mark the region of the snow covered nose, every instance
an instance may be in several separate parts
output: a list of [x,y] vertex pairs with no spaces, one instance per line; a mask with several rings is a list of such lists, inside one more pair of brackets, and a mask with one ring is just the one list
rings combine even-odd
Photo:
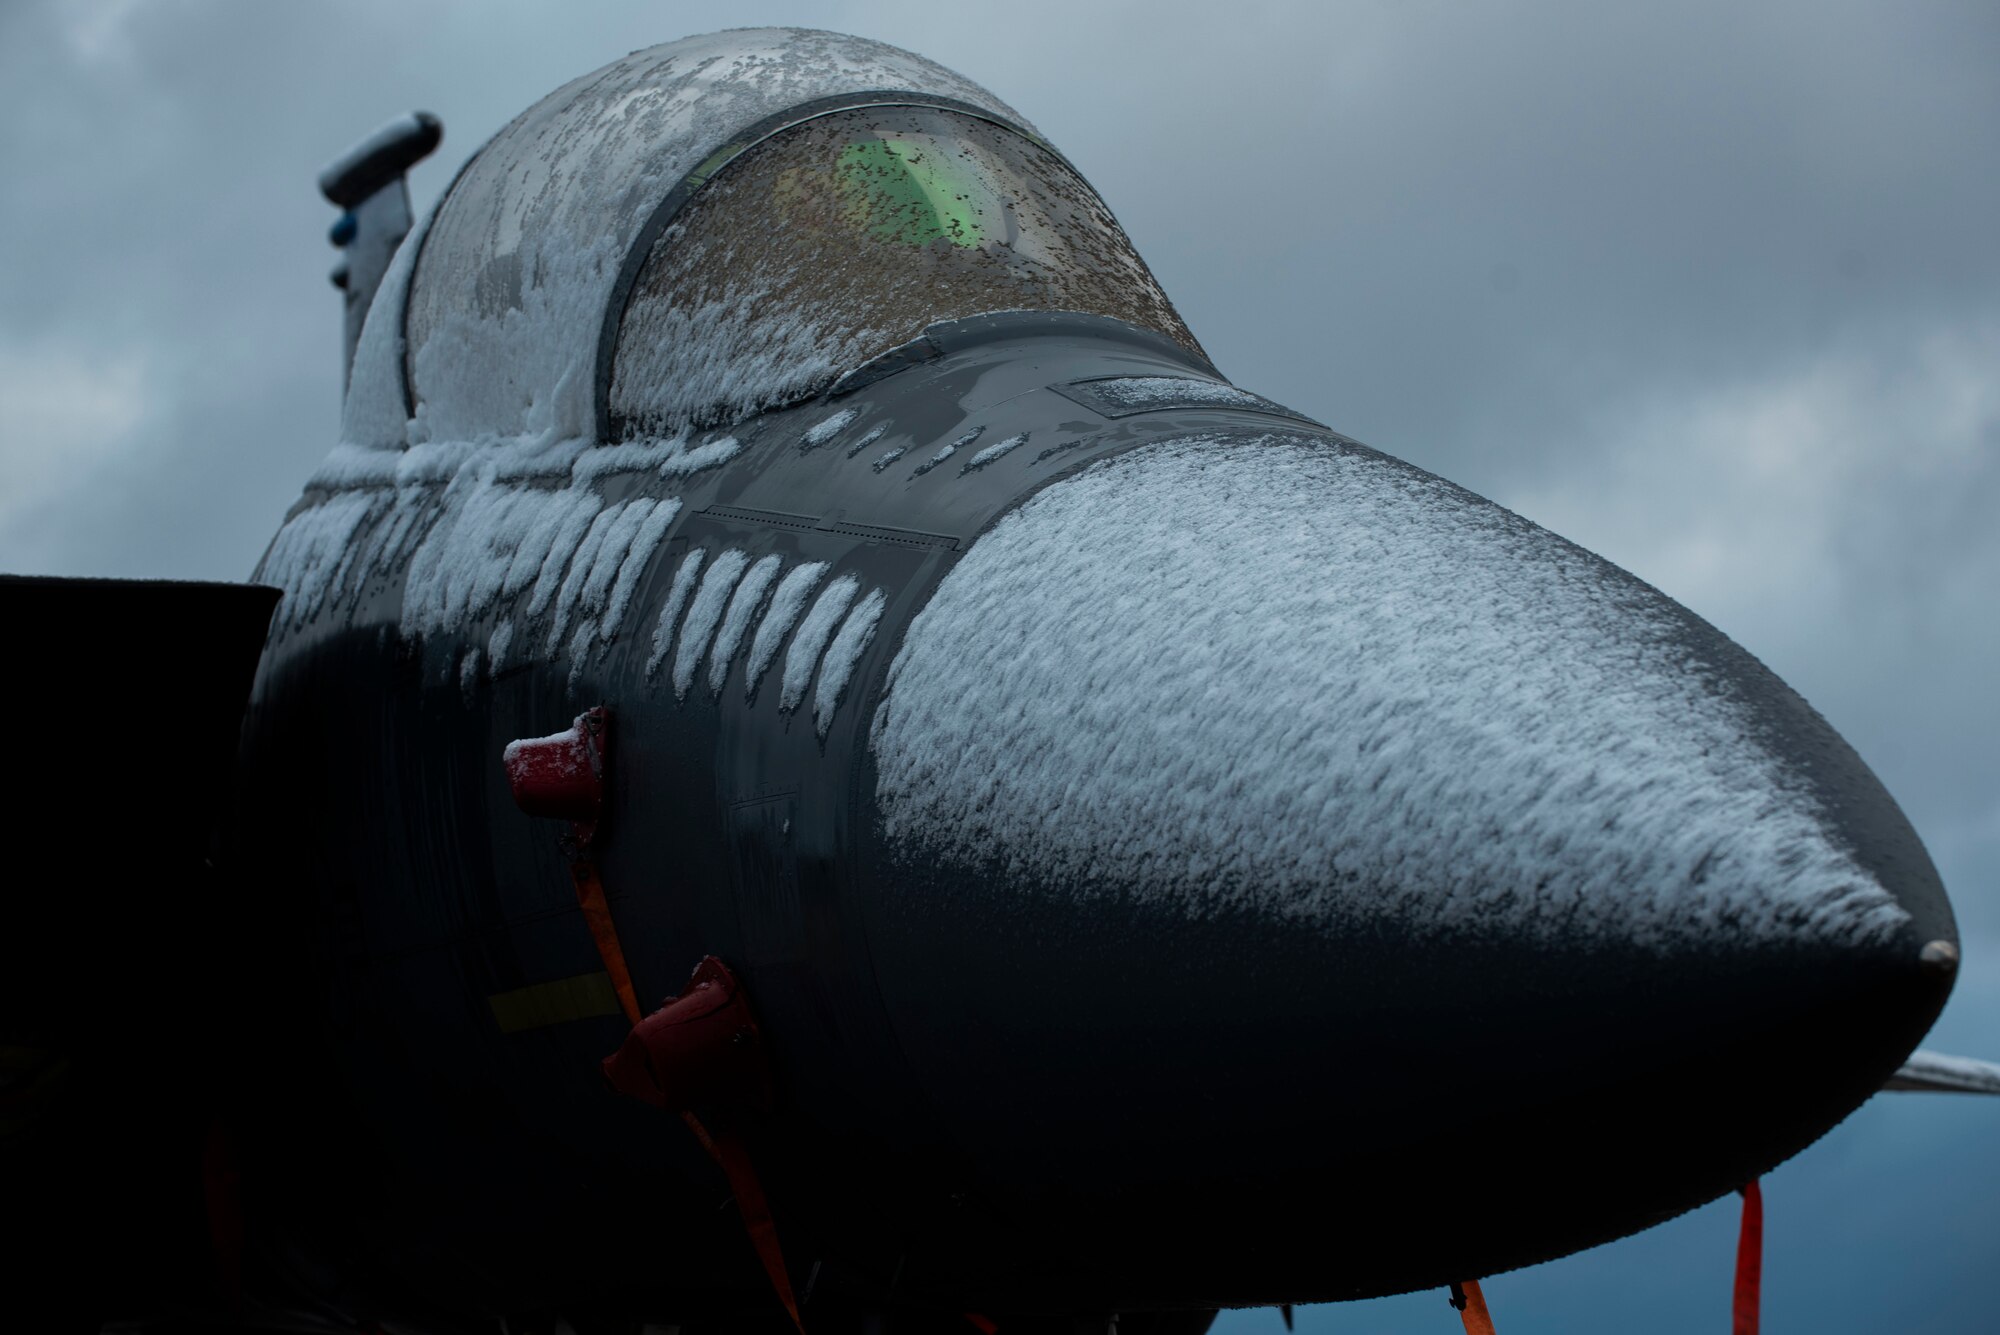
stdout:
[[[1576,1187],[1550,1219],[1657,1218],[1720,1192],[1802,1147],[1876,1088],[1933,1018],[1949,985],[1920,966],[1924,943],[1954,938],[1949,908],[1923,849],[1883,789],[1825,722],[1748,654],[1646,584],[1496,506],[1373,451],[1286,436],[1167,441],[1109,460],[1038,493],[977,541],[908,628],[871,735],[886,882],[878,960],[886,989],[959,999],[917,1018],[890,998],[905,1042],[968,1144],[1012,1143],[1018,1153],[990,1171],[1035,1192],[1064,1190],[1065,1173],[1138,1191],[1159,1154],[1214,1155],[1214,1181],[1287,1194],[1322,1173],[1361,1217],[1391,1220],[1427,1174],[1536,1174],[1616,1141],[1658,1138],[1662,1149]],[[1464,1274],[1506,1263],[1521,1218],[1454,1239]],[[1273,1279],[1293,1260],[1323,1278],[1329,1260],[1272,1237]],[[1182,1200],[1131,1224],[1151,1234],[1191,1207]],[[980,1071],[958,1058],[969,1025],[982,1036]],[[1356,1243],[1355,1273],[1394,1263]],[[957,945],[940,958],[938,921],[949,916]],[[1222,1188],[1200,1208],[1244,1208]]]
[[[1083,897],[1125,892],[1200,921],[1239,911],[1348,932],[1388,932],[1423,941],[1476,941],[1494,936],[1677,952],[1754,944],[1909,941],[1911,916],[1842,820],[1856,780],[1776,739],[1806,708],[1764,669],[1682,608],[1603,561],[1454,486],[1378,455],[1282,439],[1174,442],[1130,454],[1041,493],[980,540],[911,627],[874,732],[885,830],[978,866],[1002,858],[1056,892]],[[1816,718],[1823,750],[1839,742]]]

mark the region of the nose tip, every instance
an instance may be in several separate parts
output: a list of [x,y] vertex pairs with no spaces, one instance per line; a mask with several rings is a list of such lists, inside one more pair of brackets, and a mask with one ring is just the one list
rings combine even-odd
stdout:
[[[1804,900],[1821,905],[1789,947],[1789,963],[1775,965],[1767,941],[1753,964],[1779,978],[1797,977],[1798,996],[1779,1000],[1776,987],[1764,988],[1765,1006],[1786,1031],[1782,1040],[1811,1050],[1824,1068],[1799,1080],[1799,1090],[1827,1089],[1818,1115],[1828,1125],[1878,1088],[1935,1020],[1957,976],[1959,949],[1955,919],[1943,886],[1917,834],[1875,774],[1828,722],[1764,666],[1713,629],[1683,613],[1704,662],[1713,666],[1722,697],[1764,759],[1764,780],[1772,795],[1762,809],[1789,805],[1811,822],[1811,843],[1831,855],[1824,861],[1781,859],[1777,866],[1804,867]],[[1758,821],[1747,817],[1738,824],[1738,837],[1752,837]],[[1765,1091],[1773,1107],[1795,1101],[1780,1090]],[[1768,884],[1752,884],[1747,891],[1782,899]]]
[[1955,942],[1944,939],[1934,939],[1926,942],[1919,953],[1919,966],[1934,978],[1950,979],[1955,977],[1959,962],[1959,951]]

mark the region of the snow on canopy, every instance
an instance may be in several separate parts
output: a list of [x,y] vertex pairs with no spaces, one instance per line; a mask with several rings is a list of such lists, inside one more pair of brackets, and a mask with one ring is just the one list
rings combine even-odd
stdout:
[[735,136],[772,115],[823,97],[867,91],[900,91],[946,97],[984,108],[1021,125],[1026,122],[985,90],[931,61],[879,42],[816,30],[769,28],[712,33],[642,50],[558,89],[515,119],[467,167],[431,225],[410,291],[408,319],[410,384],[424,432],[432,439],[525,434],[543,429],[576,436],[591,430],[600,331],[619,271],[647,221],[681,179]]

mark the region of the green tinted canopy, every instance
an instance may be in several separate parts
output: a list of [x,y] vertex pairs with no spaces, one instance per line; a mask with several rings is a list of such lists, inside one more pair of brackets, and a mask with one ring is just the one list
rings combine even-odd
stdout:
[[870,138],[849,144],[839,154],[840,189],[851,218],[879,239],[922,247],[940,239],[965,247],[979,246],[987,238],[982,216],[993,189],[968,162],[955,160],[936,145],[915,138]]

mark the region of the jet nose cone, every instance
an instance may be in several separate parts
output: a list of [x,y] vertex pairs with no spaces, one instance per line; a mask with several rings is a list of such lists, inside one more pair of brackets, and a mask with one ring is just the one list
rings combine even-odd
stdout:
[[1036,496],[977,543],[909,630],[874,730],[885,831],[961,864],[1004,862],[1081,896],[1120,890],[1199,920],[1241,911],[1334,930],[1388,930],[1418,940],[1512,939],[1673,952],[1770,947],[1912,950],[1951,933],[1948,908],[1924,852],[1879,784],[1823,720],[1756,661],[1673,601],[1598,558],[1444,481],[1365,449],[1284,437],[1164,443],[1105,463]]
[[[908,629],[871,737],[885,885],[878,961],[905,1046],[969,1142],[1014,1147],[991,1160],[995,1180],[1046,1193],[1085,1180],[1138,1210],[1123,1225],[1150,1238],[1155,1269],[1216,1280],[1203,1298],[1242,1302],[1387,1291],[1544,1258],[1659,1220],[1759,1173],[1826,1130],[1891,1072],[1942,1006],[1956,941],[1948,903],[1918,839],[1867,768],[1807,704],[1713,628],[1626,573],[1466,491],[1374,452],[1301,436],[1158,443],[1092,467],[1037,494],[974,545]],[[1173,1246],[1171,1223],[1193,1208],[1254,1212],[1323,1189],[1374,1223],[1330,1261],[1327,1238],[1281,1229],[1246,1246],[1229,1276]],[[1507,1212],[1440,1224],[1425,1192],[1507,1192]],[[1403,1226],[1425,1232],[1440,1270],[1412,1269]]]

